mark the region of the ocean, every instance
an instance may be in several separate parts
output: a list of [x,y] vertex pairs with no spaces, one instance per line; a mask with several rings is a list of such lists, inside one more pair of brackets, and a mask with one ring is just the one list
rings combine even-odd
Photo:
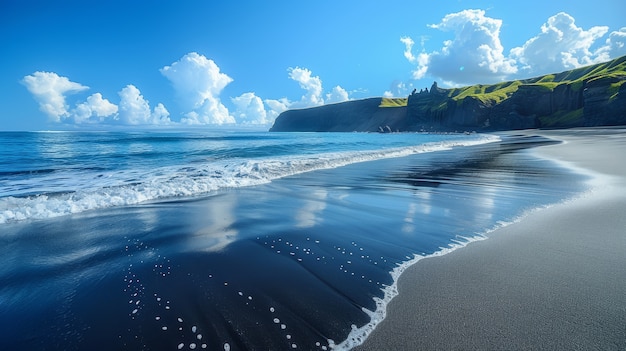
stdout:
[[476,240],[484,240],[490,231],[519,219],[524,213],[571,198],[585,189],[586,177],[533,154],[533,148],[555,142],[544,138],[513,135],[400,133],[396,134],[347,133],[284,133],[225,131],[179,132],[136,132],[0,132],[0,349],[9,350],[162,350],[197,349],[220,350],[346,350],[360,343],[385,316],[385,305],[397,294],[396,282],[404,269],[423,258],[444,254]]

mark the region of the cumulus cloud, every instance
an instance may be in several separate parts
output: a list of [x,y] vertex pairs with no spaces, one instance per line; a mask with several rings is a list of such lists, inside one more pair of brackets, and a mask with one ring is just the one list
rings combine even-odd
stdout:
[[71,111],[71,117],[73,117],[75,123],[85,123],[90,122],[92,117],[96,117],[98,122],[104,121],[107,117],[114,116],[118,111],[118,106],[103,98],[100,93],[95,93],[88,97],[86,101],[78,104],[75,109]]
[[68,105],[65,98],[67,94],[80,92],[88,89],[88,87],[75,82],[70,81],[67,77],[63,77],[53,72],[44,72],[38,71],[30,75],[25,76],[22,81],[28,90],[39,104],[40,110],[48,115],[52,121],[59,122],[64,118],[69,117]]
[[318,106],[324,104],[322,93],[322,82],[319,76],[312,76],[312,72],[308,69],[299,67],[293,68],[288,68],[289,78],[299,83],[300,87],[307,92],[302,96],[300,101],[292,103],[293,107],[307,107]]
[[291,108],[303,108],[317,106],[327,103],[336,103],[350,100],[348,91],[338,85],[328,91],[324,91],[321,78],[314,75],[309,69],[298,67],[288,69],[288,78],[298,83],[304,92],[299,100],[291,101],[287,98],[273,99],[263,99],[251,91],[229,99],[233,107],[232,115],[219,97],[225,87],[234,80],[222,72],[215,62],[197,53],[193,52],[185,55],[170,65],[160,69],[161,74],[169,80],[174,89],[182,110],[180,121],[171,121],[169,112],[163,104],[159,103],[152,110],[149,102],[135,85],[129,84],[118,92],[119,101],[117,105],[107,99],[100,93],[95,93],[78,102],[71,109],[66,100],[68,94],[81,92],[89,88],[52,72],[36,72],[23,78],[22,82],[38,101],[41,109],[54,121],[61,123],[119,125],[141,126],[154,125],[175,125],[179,124],[198,125],[248,124],[264,125],[272,123],[279,114]]
[[608,39],[606,39],[604,46],[597,50],[597,53],[601,61],[606,61],[621,56],[626,55],[626,27],[622,27],[620,30],[611,32]]
[[[347,101],[350,99],[349,94],[345,89],[340,86],[336,86],[329,92],[324,95],[323,90],[322,79],[318,76],[313,76],[312,71],[306,68],[297,67],[293,68],[291,66],[288,70],[289,78],[299,83],[299,86],[306,92],[301,97],[299,101],[293,101],[283,100],[282,104],[289,108],[303,108],[319,106],[328,103],[335,103]],[[275,102],[274,105],[278,106]]]
[[[419,53],[416,57],[413,53],[413,47],[415,43],[412,38],[408,37],[401,37],[400,40],[405,46],[404,55],[407,60],[411,63],[417,65],[417,67],[412,74],[414,79],[422,79],[427,72],[430,58],[430,55],[424,52]],[[388,91],[385,93],[394,94],[393,91]],[[424,45],[424,38],[422,38],[422,48]]]
[[252,92],[248,92],[231,99],[232,103],[235,105],[236,109],[234,114],[238,124],[268,124],[269,122],[264,104],[261,98],[257,96]]
[[385,91],[383,95],[383,97],[391,98],[394,97],[404,97],[409,94],[411,89],[413,89],[413,85],[412,84],[408,84],[408,85],[404,82],[402,81],[396,80],[392,82],[390,86],[390,90]]
[[143,96],[139,90],[133,85],[128,85],[117,94],[120,96],[119,113],[119,119],[123,124],[132,125],[155,125],[170,124],[169,113],[163,104],[159,103],[152,112],[149,103]]
[[326,94],[326,98],[325,103],[337,103],[347,101],[349,100],[349,95],[347,91],[343,88],[340,86],[335,86],[331,91],[331,92]]
[[84,100],[78,101],[72,110],[66,102],[66,94],[74,93],[89,89],[85,86],[71,81],[66,77],[62,77],[53,72],[37,72],[23,78],[23,83],[40,104],[40,108],[55,122],[59,123],[116,125],[155,125],[170,124],[169,113],[161,102],[151,112],[149,103],[134,85],[129,85],[121,90],[118,94],[120,98],[119,106],[104,98],[101,93],[95,93],[89,96]]
[[435,52],[421,58],[417,71],[428,69],[429,73],[445,80],[460,83],[472,83],[486,79],[493,80],[498,80],[517,72],[513,59],[506,58],[503,53],[504,49],[499,38],[502,21],[485,16],[485,10],[465,10],[460,12],[446,15],[439,24],[435,24],[428,26],[431,28],[454,33],[454,39],[445,41],[440,52]]
[[599,41],[609,31],[607,26],[596,26],[586,29],[577,26],[573,17],[566,13],[561,12],[547,19],[546,23],[541,26],[539,34],[527,40],[523,46],[511,49],[508,55],[504,56],[504,49],[500,39],[501,20],[488,17],[483,10],[465,10],[444,16],[440,23],[428,25],[429,28],[453,33],[453,39],[444,41],[440,49],[429,52],[424,52],[424,44],[422,39],[422,53],[414,54],[415,41],[409,37],[401,37],[400,41],[404,44],[404,57],[416,67],[413,72],[413,79],[420,79],[428,74],[449,84],[465,84],[486,83],[535,74],[543,74],[571,69],[587,65],[606,61],[626,54],[626,27],[610,33],[604,44],[598,47]]
[[609,31],[607,26],[596,26],[586,30],[576,26],[574,18],[566,13],[561,12],[548,19],[546,23],[541,26],[541,32],[536,36],[530,39],[521,47],[513,48],[510,55],[519,62],[524,70],[537,74],[576,68],[582,66],[601,62],[604,58],[591,51],[592,45]]
[[405,48],[404,55],[407,60],[412,63],[416,63],[417,60],[415,56],[413,55],[412,50],[415,43],[412,38],[408,37],[401,37],[400,40],[405,46]]
[[191,52],[185,55],[179,60],[168,66],[163,67],[160,71],[172,84],[178,96],[181,106],[186,111],[186,116],[181,121],[188,124],[226,124],[235,123],[235,119],[221,102],[219,97],[222,91],[233,79],[222,72],[215,62],[195,52]]
[[268,120],[271,124],[279,114],[289,109],[291,102],[285,98],[276,100],[274,99],[267,99],[263,101],[268,108],[266,111]]

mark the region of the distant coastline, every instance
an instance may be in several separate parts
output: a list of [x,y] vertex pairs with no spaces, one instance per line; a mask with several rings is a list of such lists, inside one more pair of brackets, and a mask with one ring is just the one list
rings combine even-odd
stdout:
[[434,82],[430,89],[414,90],[407,98],[371,98],[321,106],[312,108],[284,111],[276,120],[270,131],[282,132],[291,131],[316,132],[344,132],[463,131],[498,131],[537,128],[563,128],[626,125],[626,55],[608,62],[523,80],[518,80],[489,85],[476,85],[459,88],[443,89]]

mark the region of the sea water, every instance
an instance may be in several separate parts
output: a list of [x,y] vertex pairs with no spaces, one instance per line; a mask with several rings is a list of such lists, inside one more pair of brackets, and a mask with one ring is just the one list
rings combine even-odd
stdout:
[[525,211],[560,201],[581,190],[582,178],[524,150],[548,141],[522,137],[467,134],[266,133],[213,131],[209,132],[60,132],[0,133],[0,307],[1,349],[169,349],[347,349],[360,343],[384,317],[386,304],[398,293],[394,285],[405,267],[425,257],[442,254],[482,238],[487,231],[517,218]]
[[42,219],[110,207],[121,206],[174,197],[202,196],[220,189],[241,187],[261,184],[287,176],[319,169],[340,167],[352,163],[446,149],[455,146],[472,145],[498,140],[493,136],[446,134],[448,135],[415,134],[381,135],[358,133],[324,134],[320,133],[243,133],[239,132],[171,133],[138,132],[134,133],[103,132],[34,132],[30,133],[0,133],[0,223],[30,219]]

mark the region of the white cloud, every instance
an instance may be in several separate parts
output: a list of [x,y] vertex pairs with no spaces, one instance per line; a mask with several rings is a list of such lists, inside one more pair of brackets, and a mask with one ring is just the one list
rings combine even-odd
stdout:
[[158,104],[152,112],[148,103],[135,86],[129,85],[118,93],[121,100],[119,106],[104,98],[101,93],[95,93],[86,98],[86,100],[77,102],[75,108],[70,110],[66,102],[66,94],[82,91],[89,88],[78,83],[72,82],[67,78],[60,76],[53,72],[37,72],[23,78],[23,83],[39,102],[41,110],[50,116],[53,121],[58,123],[93,124],[159,125],[170,124],[169,113],[163,104]]
[[103,99],[102,95],[100,93],[96,93],[87,98],[87,102],[91,109],[93,114],[98,117],[105,117],[109,116],[118,112],[118,106],[109,102],[107,99]]
[[586,30],[577,26],[573,17],[566,13],[561,12],[551,17],[541,26],[539,34],[531,38],[522,46],[511,49],[508,56],[503,55],[504,49],[500,41],[501,20],[487,17],[484,10],[466,10],[444,16],[440,23],[429,25],[429,28],[455,33],[453,39],[444,41],[442,46],[438,51],[424,52],[424,37],[422,37],[422,52],[416,55],[413,51],[415,43],[411,37],[401,37],[400,41],[404,44],[404,57],[416,67],[413,72],[413,79],[422,79],[428,74],[450,85],[486,83],[515,78],[523,74],[526,78],[531,74],[543,74],[571,69],[582,66],[606,61],[626,54],[626,27],[610,33],[604,44],[598,48],[598,40],[608,32],[608,26],[595,26]]
[[299,86],[307,92],[298,100],[300,101],[289,102],[286,100],[281,101],[288,108],[305,108],[319,106],[328,103],[336,103],[350,100],[349,94],[345,89],[340,86],[336,86],[328,93],[324,95],[323,90],[322,81],[319,76],[313,76],[312,72],[308,69],[298,67],[294,68],[290,67],[288,70],[289,74],[289,78],[299,83]]
[[293,68],[288,68],[289,78],[299,83],[300,87],[306,91],[306,94],[302,96],[300,102],[293,102],[292,105],[297,108],[318,106],[324,104],[322,93],[322,82],[319,76],[312,76],[312,72],[308,69],[299,67]]
[[[424,52],[422,52],[416,56],[413,53],[413,47],[415,43],[412,38],[408,37],[401,37],[400,40],[405,46],[404,56],[409,62],[413,64],[417,64],[417,68],[413,72],[413,79],[422,79],[427,72],[430,58],[430,55]],[[422,37],[422,48],[424,45],[425,38]],[[390,95],[394,92],[389,91]]]
[[621,56],[626,55],[626,27],[622,27],[619,31],[613,31],[610,35],[606,42],[606,47],[608,47],[609,53],[609,58],[616,58]]
[[347,91],[343,88],[340,86],[335,86],[331,91],[331,92],[326,94],[326,103],[337,103],[347,101],[349,100],[349,95]]
[[30,75],[28,75],[23,78],[22,82],[33,95],[35,99],[40,105],[40,110],[47,114],[54,122],[61,122],[62,118],[65,118],[69,116],[68,106],[65,100],[66,93],[74,93],[86,90],[89,88],[75,82],[71,82],[68,78],[60,76],[53,72],[42,72],[38,71]]
[[591,48],[594,43],[608,32],[608,26],[596,26],[586,30],[576,26],[574,18],[566,13],[561,12],[549,18],[541,28],[541,33],[530,39],[521,47],[511,49],[511,56],[519,62],[524,70],[532,73],[541,74],[560,71],[600,62],[609,58],[592,53]]
[[191,52],[185,55],[179,60],[168,66],[163,67],[160,71],[172,84],[180,100],[181,107],[188,112],[181,122],[189,124],[224,124],[235,123],[235,119],[230,115],[228,110],[221,102],[219,96],[222,91],[233,79],[220,71],[215,62],[195,52]]
[[156,125],[157,124],[172,124],[172,122],[169,117],[169,112],[166,108],[162,103],[158,103],[153,110],[152,117],[152,121],[154,121]]
[[391,98],[394,97],[405,97],[409,94],[411,89],[413,89],[413,84],[408,84],[408,85],[404,82],[402,81],[396,80],[391,83],[390,88],[390,89],[384,92],[383,97]]
[[408,37],[401,37],[400,40],[405,46],[404,57],[411,63],[416,63],[417,59],[416,58],[412,53],[412,49],[415,43],[414,42],[411,37],[406,36]]
[[460,83],[474,83],[478,81],[492,81],[501,79],[517,72],[515,62],[503,55],[503,47],[499,38],[502,21],[485,16],[485,10],[466,10],[446,15],[439,24],[430,25],[431,28],[454,33],[454,39],[445,41],[441,51],[422,55],[417,59],[418,67],[413,76],[421,77],[427,72],[446,81],[452,81]]
[[625,55],[626,55],[626,27],[622,27],[620,30],[611,32],[608,39],[605,40],[605,45],[601,47],[595,52],[598,56],[598,60],[602,62]]
[[231,99],[236,108],[235,117],[238,124],[267,124],[270,122],[267,117],[267,113],[265,107],[261,98],[257,96],[252,92],[248,92]]
[[283,112],[289,109],[291,102],[285,98],[277,100],[272,99],[268,99],[264,100],[265,105],[267,105],[268,109],[266,112],[267,113],[267,117],[269,121],[273,122],[278,115]]
[[76,108],[72,110],[71,115],[73,118],[75,123],[84,123],[89,122],[92,116],[98,117],[98,121],[102,121],[107,117],[115,115],[118,111],[118,106],[103,98],[100,93],[95,93],[87,98],[86,102],[77,104]]
[[123,124],[134,125],[147,125],[170,124],[169,113],[162,104],[158,104],[153,113],[151,112],[149,102],[144,98],[139,89],[132,85],[128,85],[118,93],[121,99],[119,106],[119,114],[120,120]]

